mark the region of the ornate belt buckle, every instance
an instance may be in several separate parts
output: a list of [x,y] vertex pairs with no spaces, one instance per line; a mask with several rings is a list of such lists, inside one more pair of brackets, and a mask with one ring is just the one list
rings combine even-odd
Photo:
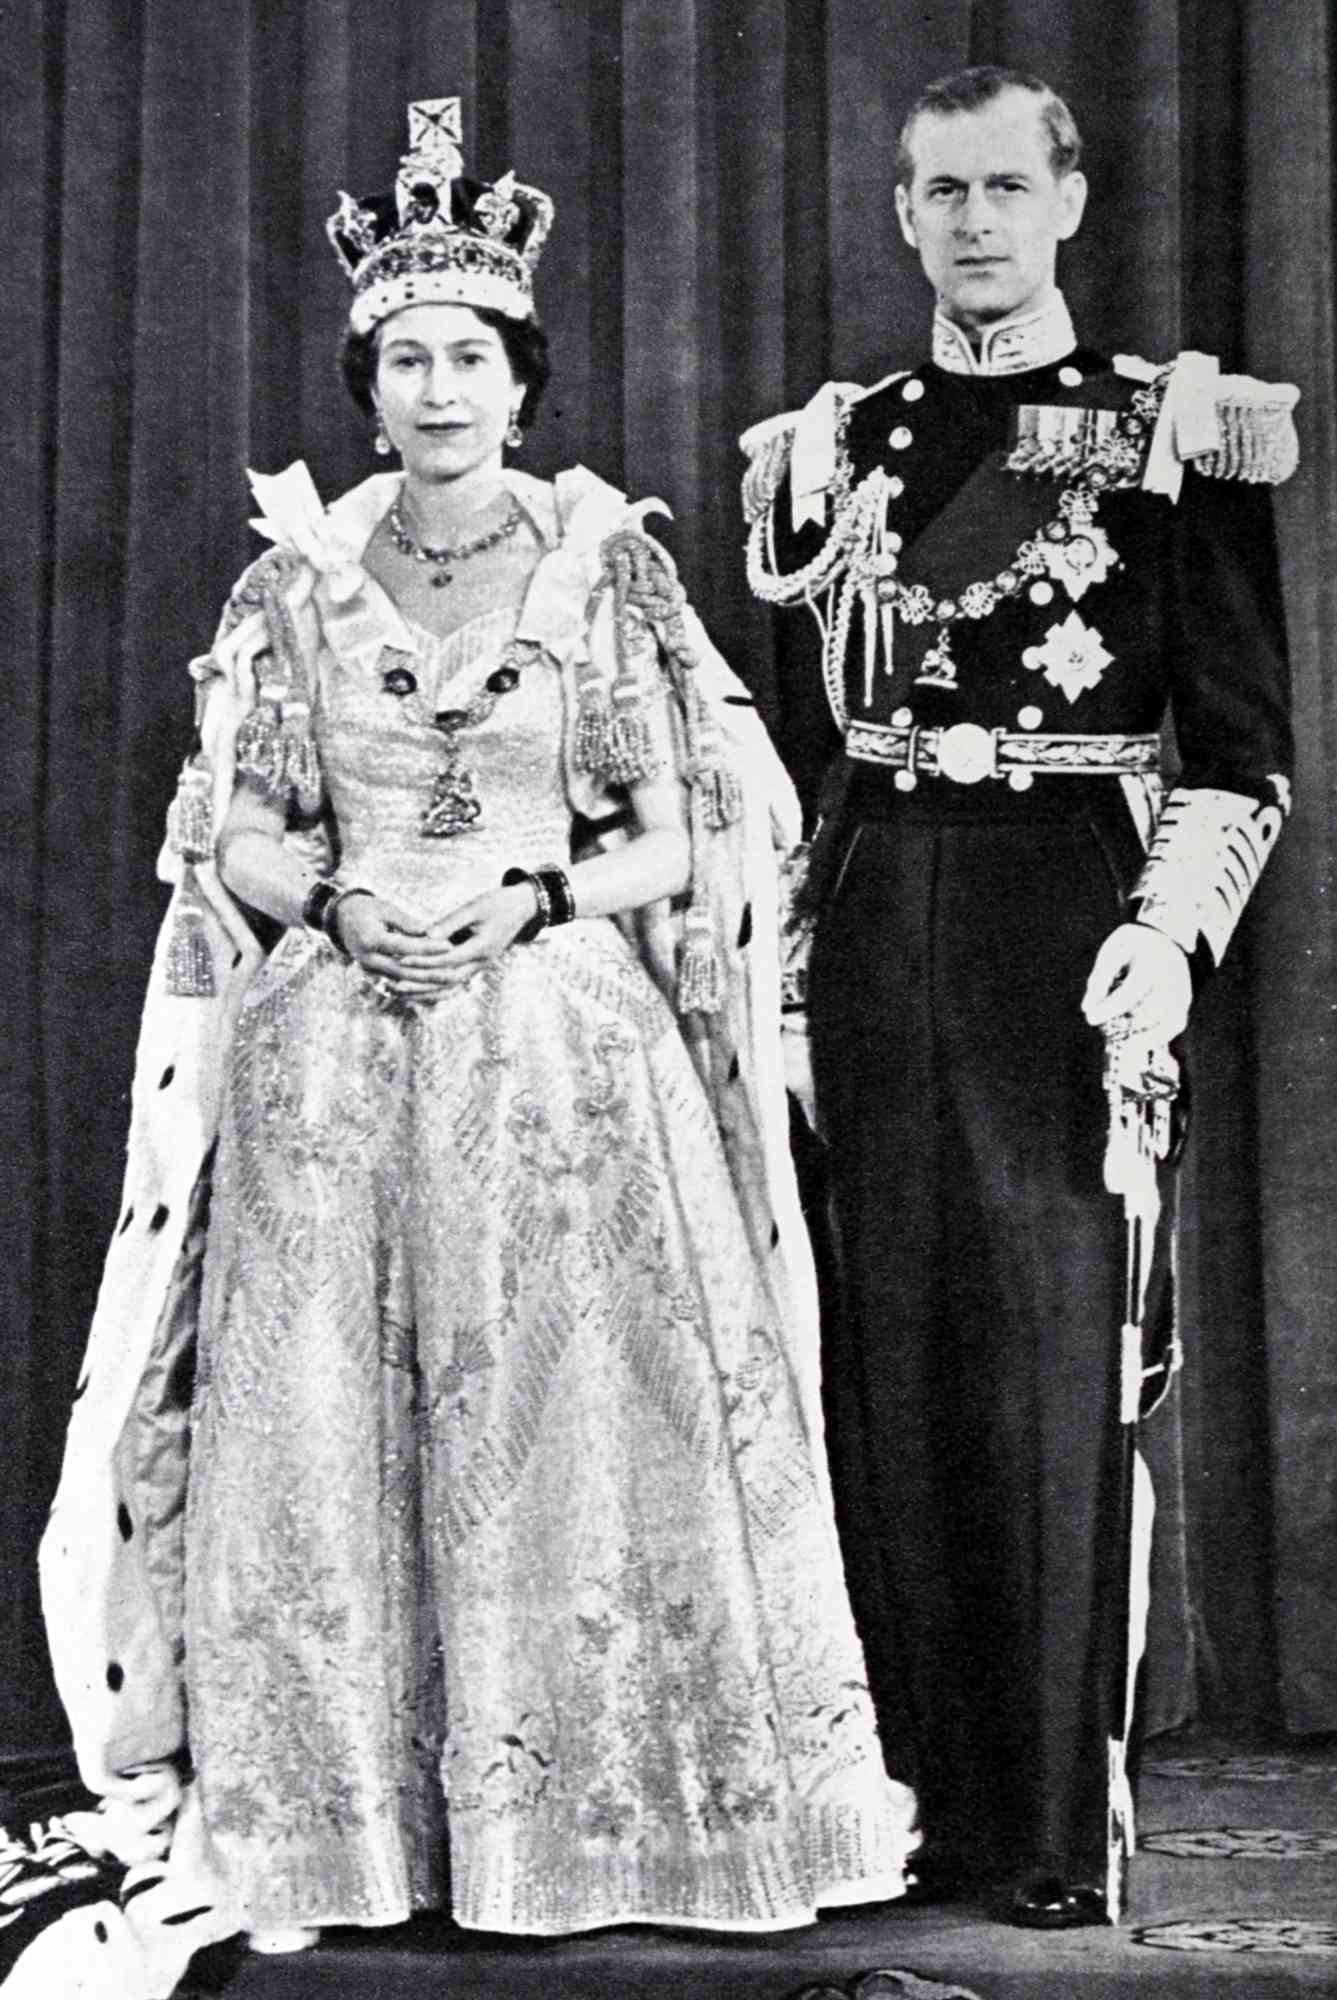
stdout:
[[994,735],[979,725],[968,723],[956,723],[944,730],[937,744],[937,774],[959,784],[974,784],[986,778],[998,776]]

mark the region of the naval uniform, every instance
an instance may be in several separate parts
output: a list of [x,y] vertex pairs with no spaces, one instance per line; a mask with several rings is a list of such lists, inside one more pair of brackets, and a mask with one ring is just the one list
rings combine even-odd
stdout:
[[[1291,764],[1286,653],[1268,488],[1294,466],[1293,391],[1225,376],[1203,355],[1160,369],[1079,347],[1060,299],[991,333],[979,354],[940,316],[931,361],[868,390],[830,384],[806,409],[748,434],[749,575],[760,596],[794,607],[782,663],[782,747],[810,798],[832,749],[809,887],[816,908],[806,988],[818,1113],[827,1136],[842,1283],[823,1338],[828,1432],[847,1566],[890,1766],[916,1772],[925,1837],[945,1860],[985,1876],[1051,1867],[1071,1880],[1106,1880],[1111,1838],[1111,1748],[1126,1749],[1128,1578],[1120,1547],[1120,1326],[1125,1316],[1123,1214],[1101,1179],[1107,1120],[1100,1037],[1079,1006],[1098,946],[1130,917],[1161,928],[1188,952],[1197,980],[1219,956],[1286,812]],[[1159,735],[1169,713],[1181,768],[1166,798]]]

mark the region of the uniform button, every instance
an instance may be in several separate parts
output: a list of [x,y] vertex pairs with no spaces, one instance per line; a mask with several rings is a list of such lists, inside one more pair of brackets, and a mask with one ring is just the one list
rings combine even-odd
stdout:
[[1054,588],[1048,581],[1038,580],[1030,586],[1029,595],[1031,602],[1038,606],[1048,605],[1054,599]]
[[903,537],[895,531],[889,531],[885,538],[887,547],[894,552],[899,553],[903,546]]
[[1061,385],[1070,388],[1081,386],[1084,378],[1080,369],[1071,365],[1066,365],[1059,370],[1058,378]]
[[1033,786],[1034,776],[1032,772],[1022,769],[1010,771],[1007,781],[1010,789],[1016,792],[1026,792]]
[[901,451],[906,449],[913,443],[913,434],[909,427],[904,425],[898,425],[889,434],[888,443],[894,450]]
[[896,789],[904,793],[912,792],[917,787],[917,778],[915,772],[905,769],[895,771],[893,782]]
[[894,711],[891,719],[894,726],[904,728],[913,725],[913,712],[909,707],[901,706]]
[[923,382],[917,378],[912,377],[903,384],[901,391],[902,399],[910,403],[916,402],[923,397],[925,390]]
[[891,498],[898,498],[904,493],[904,482],[898,475],[892,475],[887,482],[887,492]]
[[1043,715],[1041,709],[1033,705],[1027,705],[1020,710],[1017,717],[1018,723],[1023,729],[1030,730],[1038,729],[1043,719]]

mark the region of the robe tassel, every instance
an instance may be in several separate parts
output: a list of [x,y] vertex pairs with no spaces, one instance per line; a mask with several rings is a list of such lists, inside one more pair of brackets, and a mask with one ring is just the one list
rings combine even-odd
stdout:
[[709,1013],[718,1012],[723,996],[723,982],[719,957],[713,938],[709,917],[690,914],[687,920],[684,945],[677,983],[677,1002],[679,1011]]
[[166,989],[172,997],[189,998],[214,997],[216,990],[214,967],[205,922],[205,906],[193,863],[187,861],[176,896],[172,932],[167,949],[165,971]]

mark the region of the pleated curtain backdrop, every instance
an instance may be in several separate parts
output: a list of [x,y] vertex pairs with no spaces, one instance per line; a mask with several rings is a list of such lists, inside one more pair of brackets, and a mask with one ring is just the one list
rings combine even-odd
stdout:
[[890,156],[900,111],[929,78],[972,60],[1036,67],[1070,98],[1086,133],[1094,200],[1062,275],[1087,339],[1159,357],[1193,345],[1258,374],[1300,382],[1304,469],[1279,503],[1296,666],[1301,762],[1296,816],[1198,1025],[1196,1153],[1184,1204],[1185,1379],[1155,1438],[1164,1519],[1151,1710],[1162,1725],[1201,1713],[1223,1728],[1337,1729],[1337,1231],[1337,1051],[1331,795],[1337,740],[1327,663],[1337,654],[1337,462],[1333,426],[1333,73],[1328,0],[602,0],[209,0],[4,0],[3,215],[9,340],[3,436],[5,1004],[4,1477],[0,1481],[0,1752],[58,1746],[64,1732],[45,1664],[32,1565],[118,1191],[136,1018],[162,895],[152,874],[163,812],[190,729],[185,662],[207,644],[222,593],[253,552],[243,466],[275,470],[301,454],[330,495],[374,468],[369,439],[332,368],[347,295],[322,231],[334,192],[389,185],[411,96],[461,95],[469,160],[491,177],[509,166],[554,193],[559,221],[539,278],[557,366],[549,403],[521,462],[541,473],[578,461],[672,508],[668,537],[696,602],[728,655],[767,701],[771,634],[743,586],[735,436],[749,421],[805,399],[827,375],[870,380],[922,353],[929,301],[894,225]]

